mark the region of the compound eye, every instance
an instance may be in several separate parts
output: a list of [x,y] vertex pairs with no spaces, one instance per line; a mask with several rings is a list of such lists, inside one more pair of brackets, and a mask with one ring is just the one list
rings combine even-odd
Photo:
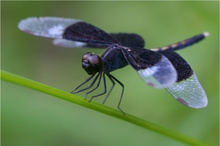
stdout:
[[95,74],[95,73],[103,71],[104,67],[104,65],[103,61],[99,56],[94,54],[90,52],[89,52],[85,54],[82,59],[82,66],[88,74]]
[[91,52],[86,53],[83,57],[82,60],[83,61],[88,60],[89,57],[93,55]]
[[91,66],[96,67],[94,66],[99,65],[101,60],[99,56],[95,55],[93,55],[88,58],[88,62],[89,62]]

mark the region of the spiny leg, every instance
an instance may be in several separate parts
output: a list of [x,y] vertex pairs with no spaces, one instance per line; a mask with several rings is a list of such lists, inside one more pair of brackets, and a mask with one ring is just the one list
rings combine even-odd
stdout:
[[75,94],[83,91],[89,89],[93,86],[97,79],[99,75],[100,74],[98,74],[90,85],[90,86],[79,91],[75,92],[72,92]]
[[113,79],[112,80],[111,75],[110,77],[108,72],[107,74],[106,74],[111,81],[113,85],[112,86],[108,94],[105,99],[104,98],[103,105],[105,103],[108,97],[113,89],[115,85],[115,83]]
[[104,92],[102,93],[91,97],[90,101],[95,97],[101,96],[102,95],[106,93],[107,92],[106,85],[105,73],[103,73],[103,77],[104,85]]
[[95,75],[91,75],[88,79],[77,87],[75,89],[70,92],[71,93],[73,94],[74,92],[75,91],[80,87],[89,81],[90,81],[90,78],[91,80],[94,76]]
[[123,114],[125,117],[125,113],[120,107],[120,103],[121,103],[124,91],[124,86],[120,81],[110,74],[108,75],[112,78],[122,86],[122,93],[118,104],[118,108]]
[[[102,73],[97,74],[100,76],[99,79],[99,80],[96,87],[90,91],[86,93],[86,98],[84,99],[87,99],[87,95],[92,92],[98,88],[101,81],[102,75]],[[91,101],[90,99],[89,103]]]

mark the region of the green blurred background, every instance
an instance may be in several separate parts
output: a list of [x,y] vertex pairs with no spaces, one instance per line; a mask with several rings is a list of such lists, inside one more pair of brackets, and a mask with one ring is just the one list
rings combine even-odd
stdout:
[[[146,41],[146,48],[153,48],[171,44],[206,31],[210,32],[211,36],[199,43],[191,47],[177,52],[187,60],[196,73],[199,80],[206,92],[209,100],[208,106],[203,109],[193,109],[185,106],[176,101],[171,95],[164,90],[155,89],[144,84],[137,74],[130,66],[111,73],[125,84],[125,91],[121,107],[126,112],[141,118],[214,145],[218,145],[219,133],[219,99],[219,29],[218,2],[211,2],[2,2],[1,8],[2,14],[1,32],[2,36],[1,52],[2,69],[48,85],[69,92],[89,77],[81,66],[81,58],[84,53],[91,51],[97,54],[101,54],[105,50],[100,49],[64,48],[53,46],[51,39],[37,37],[21,32],[17,27],[18,22],[22,19],[33,16],[54,16],[80,19],[90,23],[108,32],[127,32],[140,34]],[[126,122],[48,95],[23,87],[3,81],[2,82],[2,146],[9,146],[103,146],[115,146],[122,145],[131,146],[135,145],[164,146],[184,146],[184,144],[174,140]],[[116,108],[121,92],[121,87],[117,84],[111,95],[105,105]],[[101,97],[94,100],[101,103],[105,97]],[[85,97],[85,92],[78,95]],[[100,87],[99,92],[103,91],[103,87]],[[109,79],[108,86],[111,86]]]

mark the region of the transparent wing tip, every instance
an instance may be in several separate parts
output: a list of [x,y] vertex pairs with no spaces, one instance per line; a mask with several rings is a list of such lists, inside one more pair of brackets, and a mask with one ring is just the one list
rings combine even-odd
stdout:
[[194,108],[201,109],[199,108],[204,108],[208,105],[208,101],[207,97],[204,97],[203,100],[199,101],[198,101],[194,104],[186,101],[181,98],[177,98],[179,97],[175,98],[181,103],[189,107]]
[[18,28],[23,31],[27,33],[33,34],[33,32],[29,29],[28,28],[29,24],[34,22],[38,21],[36,17],[29,17],[29,18],[21,20],[18,24]]
[[29,17],[27,18],[22,20],[18,23],[18,27],[20,30],[30,34],[43,37],[54,38],[62,38],[63,33],[65,29],[66,28],[71,25],[80,21],[81,20],[75,19],[66,18],[52,17]]
[[208,99],[206,94],[204,90],[199,82],[197,77],[195,73],[193,73],[193,75],[185,80],[179,81],[181,82],[177,82],[166,89],[173,97],[181,103],[189,107],[194,108],[203,108],[207,106],[208,104]]
[[203,100],[203,102],[202,100],[199,104],[198,102],[198,105],[194,106],[190,106],[193,108],[199,108],[197,109],[201,108],[205,108],[208,104],[208,100],[206,96]]

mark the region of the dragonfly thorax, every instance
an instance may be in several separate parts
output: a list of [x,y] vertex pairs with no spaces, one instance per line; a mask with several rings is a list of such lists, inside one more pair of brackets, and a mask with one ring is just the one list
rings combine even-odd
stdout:
[[86,72],[90,75],[95,74],[98,72],[102,72],[104,67],[104,65],[103,60],[99,56],[94,54],[90,52],[89,52],[85,54],[82,59],[82,66]]

